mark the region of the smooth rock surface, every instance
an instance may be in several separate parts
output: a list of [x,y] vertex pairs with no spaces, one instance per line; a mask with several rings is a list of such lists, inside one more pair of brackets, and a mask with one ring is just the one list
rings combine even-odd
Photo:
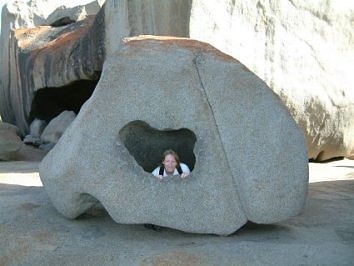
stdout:
[[[98,201],[106,208],[113,219],[119,223],[152,223],[189,232],[227,234],[234,232],[249,220],[258,223],[272,223],[286,219],[299,213],[304,205],[307,192],[308,170],[306,149],[302,133],[286,109],[275,94],[256,76],[236,60],[206,44],[188,39],[142,37],[126,41],[121,51],[106,61],[100,82],[90,99],[85,103],[76,119],[64,134],[55,147],[40,164],[40,175],[45,188],[55,207],[66,217],[74,218],[85,212]],[[174,179],[160,182],[138,165],[120,137],[120,130],[133,121],[143,121],[158,130],[187,128],[196,135],[194,151],[196,163],[190,178],[184,180]],[[256,159],[259,163],[252,165]]]
[[65,131],[75,119],[76,115],[73,111],[65,111],[50,121],[43,131],[40,138],[43,144],[44,143],[57,143]]
[[23,144],[20,138],[17,134],[18,128],[15,126],[4,122],[0,122],[0,161],[7,161],[16,159],[17,154]]
[[40,137],[42,135],[43,131],[47,125],[47,123],[43,120],[36,119],[31,123],[30,128],[30,135],[37,137]]
[[[354,161],[343,160],[327,163],[309,163],[309,188],[308,199],[302,213],[285,221],[270,225],[248,223],[236,233],[226,237],[210,235],[190,234],[166,228],[160,231],[146,230],[142,224],[133,225],[117,224],[106,214],[86,215],[74,220],[67,219],[57,212],[51,203],[45,190],[41,185],[38,173],[38,162],[0,162],[0,240],[0,265],[113,265],[149,266],[164,265],[222,266],[239,265],[351,265],[354,259],[354,207]],[[31,152],[26,156],[30,158]]]
[[[0,87],[0,112],[3,116],[4,121],[16,124],[23,135],[27,134],[28,127],[26,119],[30,110],[31,96],[34,91],[45,86],[63,86],[74,80],[89,77],[101,70],[105,52],[108,58],[120,48],[121,38],[142,34],[165,35],[189,37],[209,43],[224,52],[231,55],[239,60],[266,82],[288,108],[305,135],[309,158],[321,161],[340,156],[352,157],[354,152],[354,103],[353,77],[351,67],[354,60],[353,26],[354,2],[350,1],[342,2],[331,0],[325,2],[296,0],[271,2],[267,1],[250,2],[246,0],[230,1],[157,0],[153,1],[137,0],[108,1],[94,25],[99,30],[92,30],[85,40],[78,44],[74,41],[68,43],[68,38],[64,38],[68,47],[61,45],[62,51],[53,56],[53,50],[48,50],[37,57],[32,53],[30,62],[26,62],[24,53],[17,50],[21,45],[9,28],[29,28],[39,25],[49,25],[61,18],[68,17],[72,20],[82,19],[84,14],[94,14],[103,1],[94,2],[90,5],[68,9],[57,8],[60,2],[33,1],[29,5],[21,4],[9,6],[4,11],[0,53],[1,61],[6,63],[0,65],[1,82]],[[34,31],[27,30],[25,35],[32,36]],[[64,32],[58,28],[49,35],[53,39],[53,32]],[[33,73],[28,64],[34,64]],[[70,49],[71,45],[78,49]]]
[[257,3],[246,0],[234,1],[199,1],[185,0],[163,1],[123,0],[121,1],[107,1],[105,6],[106,44],[107,57],[119,48],[120,39],[126,36],[144,34],[183,36],[209,43],[218,49],[238,59],[267,83],[281,99],[305,134],[308,151],[308,157],[320,161],[335,157],[354,155],[354,97],[352,67],[354,60],[354,28],[352,24],[354,17],[354,2],[330,0],[325,2],[296,0],[288,1],[257,1]]
[[349,156],[354,153],[354,92],[353,88],[354,78],[351,68],[354,58],[354,29],[353,25],[354,13],[354,2],[340,2],[333,0],[324,2],[318,1],[306,1],[300,0],[271,2],[267,1],[258,1],[256,5],[246,0],[236,1],[223,1],[213,2],[193,1],[190,25],[190,37],[207,42],[238,59],[261,78],[277,93],[288,108],[298,124],[304,130],[308,152],[308,157],[320,161],[339,156]]
[[31,123],[30,125],[30,129],[29,134],[24,137],[23,142],[26,144],[37,146],[38,146],[41,144],[41,140],[40,138],[42,133],[44,129],[47,125],[47,123],[43,120],[38,119],[34,119]]

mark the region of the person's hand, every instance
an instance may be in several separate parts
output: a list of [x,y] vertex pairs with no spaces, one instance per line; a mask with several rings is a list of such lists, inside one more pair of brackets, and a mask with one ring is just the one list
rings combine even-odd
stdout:
[[184,173],[184,171],[181,175],[181,179],[182,177],[183,179],[187,177],[189,174],[190,173]]
[[158,175],[155,177],[159,180],[163,180],[163,176],[162,175]]

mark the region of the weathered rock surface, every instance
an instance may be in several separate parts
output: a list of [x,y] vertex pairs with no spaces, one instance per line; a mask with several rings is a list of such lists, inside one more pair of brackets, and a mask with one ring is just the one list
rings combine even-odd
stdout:
[[17,134],[17,127],[8,123],[0,122],[0,161],[6,161],[16,159],[17,154],[18,152],[21,148],[23,144],[20,138]]
[[125,1],[106,1],[106,48],[108,56],[119,48],[118,44],[121,37],[143,34],[172,35],[189,37],[209,43],[224,52],[238,59],[265,81],[281,98],[305,133],[309,158],[324,160],[339,156],[348,156],[354,153],[354,97],[352,67],[354,60],[354,28],[352,24],[354,17],[354,2],[343,3],[333,0],[325,2],[296,0],[271,2],[265,1],[251,2],[247,0],[235,1],[193,1],[189,0],[159,1],[123,0]]
[[101,1],[94,1],[88,4],[79,6],[73,6],[74,2],[88,3],[85,1],[37,1],[33,0],[26,4],[22,2],[15,2],[4,6],[2,17],[2,26],[0,44],[2,48],[0,52],[1,62],[8,62],[0,64],[0,78],[2,82],[0,86],[0,110],[3,120],[17,125],[22,136],[29,132],[29,115],[34,92],[42,88],[63,86],[79,79],[97,79],[102,68],[103,58],[102,45],[104,38],[100,18],[96,19],[95,26],[91,26],[103,2]]
[[36,137],[40,137],[42,135],[43,131],[47,125],[47,123],[45,121],[37,119],[36,119],[31,123],[30,128],[30,134]]
[[[20,33],[10,33],[10,25],[20,28],[27,28],[39,25],[52,25],[65,18],[75,21],[85,18],[85,10],[88,15],[96,13],[79,7],[54,11],[38,4],[34,10],[27,5],[9,6],[4,10],[2,27],[3,31],[1,39],[1,61],[10,63],[0,64],[1,81],[0,88],[0,110],[3,120],[17,125],[23,135],[28,131],[28,115],[33,92],[40,88],[51,86],[63,86],[75,80],[85,78],[94,78],[101,69],[105,53],[109,56],[119,49],[122,37],[145,34],[183,36],[207,42],[238,59],[267,83],[280,97],[304,132],[308,149],[308,157],[320,161],[339,156],[354,156],[354,91],[352,87],[354,77],[351,73],[351,66],[354,59],[354,27],[352,27],[354,4],[350,1],[343,4],[333,0],[325,2],[296,0],[285,2],[275,2],[259,1],[255,4],[245,0],[237,1],[225,1],[159,0],[153,1],[131,0],[121,1],[108,1],[93,26],[97,30],[89,30],[91,23],[85,22],[58,28],[42,28],[22,32],[27,39],[17,39]],[[46,47],[43,52],[28,47],[40,41]]]
[[304,1],[300,0],[271,2],[267,1],[258,1],[256,5],[246,0],[239,1],[220,1],[211,3],[202,1],[193,3],[190,25],[190,37],[210,43],[219,49],[237,58],[264,80],[281,98],[305,133],[309,157],[320,161],[339,156],[348,156],[354,153],[354,97],[352,67],[354,60],[354,2],[340,2],[333,0],[324,2],[316,1]]
[[57,143],[60,138],[63,134],[67,128],[74,120],[76,116],[74,112],[72,111],[64,111],[59,115],[50,121],[50,122],[45,128],[40,138],[43,143]]
[[30,128],[30,134],[26,135],[23,141],[26,144],[33,145],[45,150],[49,150],[53,148],[65,131],[70,124],[72,123],[76,116],[75,112],[66,110],[61,113],[57,116],[52,119],[48,124],[43,120],[36,119],[31,123]]
[[31,124],[29,134],[24,137],[23,142],[26,144],[35,145],[33,146],[38,146],[41,144],[41,140],[40,138],[44,129],[47,125],[47,123],[43,120],[38,119],[34,119]]
[[[308,169],[306,149],[302,133],[284,106],[266,84],[236,60],[206,44],[188,39],[162,39],[137,38],[126,42],[119,53],[111,56],[105,63],[101,79],[93,95],[84,105],[79,114],[50,153],[44,159],[40,165],[40,176],[45,188],[55,207],[66,217],[74,218],[85,212],[98,201],[104,206],[117,223],[151,223],[190,232],[224,234],[231,234],[249,220],[258,223],[273,223],[297,214],[302,209],[307,195]],[[121,135],[128,125],[139,122],[148,124],[162,134],[169,130],[188,129],[196,135],[194,150],[196,161],[189,179],[174,179],[159,181],[141,167],[129,150],[129,145]],[[143,147],[141,153],[148,152],[149,147]],[[136,139],[144,137],[137,135]]]
[[59,115],[51,120],[50,122],[45,128],[41,136],[41,141],[44,143],[57,143],[66,130],[74,120],[76,116],[74,112],[72,111],[64,111]]

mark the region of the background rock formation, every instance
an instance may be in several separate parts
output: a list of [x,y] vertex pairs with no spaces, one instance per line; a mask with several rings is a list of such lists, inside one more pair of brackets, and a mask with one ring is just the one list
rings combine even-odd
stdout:
[[[67,85],[72,81],[97,77],[106,53],[108,57],[120,48],[121,38],[143,34],[183,36],[207,42],[238,59],[265,81],[280,97],[304,132],[308,149],[308,158],[323,160],[339,156],[350,156],[354,149],[354,92],[353,88],[354,78],[351,74],[351,65],[354,60],[354,28],[352,24],[354,11],[354,4],[350,2],[340,2],[332,0],[324,2],[295,0],[289,1],[222,1],[164,0],[147,1],[139,0],[122,0],[106,2],[105,7],[92,27],[97,27],[100,31],[88,29],[93,21],[80,22],[88,26],[85,30],[71,24],[60,29],[46,29],[50,38],[56,38],[67,41],[68,46],[56,54],[60,59],[51,58],[49,51],[52,44],[48,43],[47,52],[38,56],[34,56],[37,52],[15,39],[19,32],[9,35],[9,29],[1,36],[1,61],[9,63],[1,65],[0,106],[3,120],[17,125],[23,134],[28,131],[28,119],[33,91],[52,86],[59,87]],[[3,11],[3,29],[8,29],[10,24],[25,28],[40,24],[51,25],[80,20],[85,8],[76,8],[66,12],[56,11],[45,19],[38,15],[27,6],[21,5],[18,12],[9,7]],[[64,29],[72,31],[70,43]],[[26,49],[30,49],[33,59],[26,56]],[[61,67],[60,76],[56,71]],[[31,32],[22,31],[28,36]],[[36,68],[29,70],[29,65]]]
[[18,129],[17,128],[17,127],[7,123],[4,123],[0,121],[0,161],[6,161],[16,159],[17,154],[23,145],[23,144],[20,138],[17,134]]
[[69,8],[61,5],[61,1],[30,1],[29,3],[17,2],[4,6],[2,13],[2,27],[0,43],[2,48],[0,52],[1,62],[8,62],[0,65],[0,111],[3,120],[17,125],[22,135],[28,133],[29,128],[31,107],[34,96],[34,92],[40,89],[51,87],[63,87],[77,80],[88,79],[98,80],[104,57],[102,48],[105,32],[101,30],[102,24],[98,17],[93,27],[94,16],[100,9],[101,1],[95,1],[86,5]]
[[[348,156],[354,152],[354,77],[351,72],[351,65],[354,60],[354,28],[352,24],[354,17],[354,4],[350,2],[326,1],[326,3],[315,1],[263,1],[251,2],[246,0],[236,1],[169,1],[169,6],[158,4],[164,1],[147,1],[134,0],[130,1],[107,1],[106,6],[106,30],[107,34],[106,49],[108,54],[120,48],[117,45],[119,38],[133,34],[148,34],[185,36],[207,42],[238,59],[265,81],[280,97],[302,129],[306,137],[309,157],[318,160],[324,160],[339,156]],[[160,18],[156,14],[165,14],[171,11],[170,15]],[[172,21],[180,27],[171,27]],[[190,10],[185,10],[181,6],[189,6]],[[171,12],[174,8],[184,12]],[[167,22],[162,19],[169,18]]]
[[354,152],[354,78],[351,65],[354,60],[354,2],[322,1],[304,1],[300,0],[284,1],[258,1],[252,3],[246,0],[239,1],[215,1],[212,6],[209,2],[200,1],[192,6],[190,28],[190,36],[212,44],[221,50],[237,58],[263,79],[281,98],[305,133],[310,158],[323,160],[338,156],[347,156]]

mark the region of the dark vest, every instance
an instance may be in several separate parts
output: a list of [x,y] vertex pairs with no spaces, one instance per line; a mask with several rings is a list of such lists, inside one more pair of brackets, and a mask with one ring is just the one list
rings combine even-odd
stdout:
[[[163,176],[164,175],[164,171],[165,169],[163,165],[161,167],[160,165],[159,174],[159,175]],[[180,165],[179,164],[176,168],[180,176],[183,172],[182,169]]]

